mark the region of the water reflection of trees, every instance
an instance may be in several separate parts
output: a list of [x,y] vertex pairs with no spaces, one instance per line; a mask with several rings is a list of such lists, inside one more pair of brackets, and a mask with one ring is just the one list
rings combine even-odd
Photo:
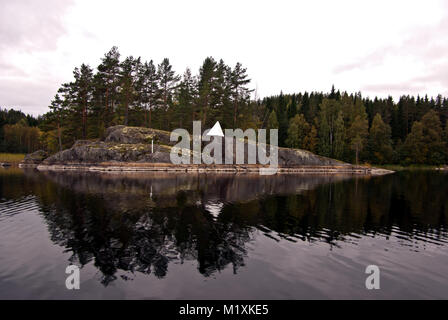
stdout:
[[448,186],[445,174],[430,172],[402,172],[390,176],[362,179],[356,179],[323,185],[300,194],[294,195],[268,197],[257,204],[260,208],[259,214],[263,217],[257,222],[283,236],[296,236],[307,241],[322,240],[333,243],[338,240],[344,241],[349,236],[381,234],[387,236],[393,233],[399,233],[401,237],[408,240],[423,235],[425,240],[440,244],[447,243],[448,201]]
[[100,197],[77,193],[73,193],[68,189],[59,189],[57,199],[53,199],[53,204],[43,211],[53,241],[73,252],[72,260],[83,265],[93,260],[95,265],[104,275],[103,282],[106,284],[113,280],[118,269],[126,271],[147,273],[161,278],[166,275],[169,262],[173,260],[198,260],[198,270],[206,277],[230,264],[236,269],[242,265],[245,252],[244,245],[249,239],[249,229],[236,226],[228,226],[214,221],[212,216],[200,206],[183,205],[179,202],[179,207],[149,208],[134,209],[126,212],[111,210],[114,199],[105,195]]
[[[170,262],[197,261],[199,273],[208,276],[231,265],[235,272],[244,264],[247,242],[254,237],[255,229],[274,239],[282,238],[293,241],[324,241],[335,245],[346,240],[348,236],[385,234],[389,235],[397,230],[409,239],[424,234],[438,244],[447,240],[448,205],[446,175],[434,173],[402,173],[385,177],[348,179],[344,177],[286,175],[270,177],[246,175],[176,175],[168,174],[106,175],[78,173],[46,173],[28,172],[26,182],[12,179],[7,192],[9,197],[19,196],[24,187],[38,196],[42,213],[46,220],[52,241],[72,252],[71,260],[82,265],[93,262],[103,275],[103,283],[107,284],[116,278],[118,270],[140,272],[162,278],[167,274]],[[210,203],[219,203],[218,212],[211,212]],[[5,192],[4,185],[0,185],[1,191]]]

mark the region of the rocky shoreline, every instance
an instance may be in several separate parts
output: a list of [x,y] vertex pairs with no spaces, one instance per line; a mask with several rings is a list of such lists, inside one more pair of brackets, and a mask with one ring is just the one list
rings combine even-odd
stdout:
[[[45,151],[39,151],[26,156],[20,167],[27,168],[36,168],[41,171],[73,171],[120,172],[149,172],[153,171],[168,172],[204,172],[227,173],[258,173],[262,174],[291,173],[336,174],[340,173],[349,174],[382,175],[391,173],[394,171],[363,166],[356,166],[333,159],[320,156],[305,150],[285,148],[278,148],[278,168],[255,164],[218,164],[214,165],[196,164],[189,164],[175,165],[170,162],[170,152],[175,142],[170,141],[170,133],[165,131],[139,127],[116,126],[108,128],[103,139],[76,141],[71,148],[59,152],[49,156]],[[247,146],[245,146],[245,159],[247,156]]]
[[[103,172],[177,172],[204,173],[208,172],[219,173],[260,173],[260,169],[272,170],[272,168],[255,165],[175,165],[163,163],[105,163],[89,164],[71,163],[69,164],[57,164],[21,165],[21,167],[33,167],[40,171],[80,171]],[[274,173],[281,174],[295,173],[296,174],[340,174],[373,175],[383,175],[393,173],[394,171],[378,168],[359,166],[347,166],[304,166],[282,167],[277,168]]]

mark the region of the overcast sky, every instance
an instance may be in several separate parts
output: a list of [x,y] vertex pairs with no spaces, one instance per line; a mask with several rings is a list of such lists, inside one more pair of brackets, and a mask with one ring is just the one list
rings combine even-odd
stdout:
[[19,0],[0,0],[0,106],[16,108],[35,115],[44,113],[61,83],[71,81],[73,68],[85,62],[96,68],[104,54],[114,45],[118,46],[122,56],[131,55],[160,62],[163,57],[168,57],[177,72],[182,73],[186,67],[191,67],[195,73],[205,57],[212,56],[233,66],[238,60],[245,66],[260,97],[282,92],[289,93],[304,91],[329,91],[333,83],[339,89],[371,96],[392,96],[396,98],[403,94],[448,95],[448,1],[438,0],[414,1],[410,0],[322,1],[228,1],[179,1]]

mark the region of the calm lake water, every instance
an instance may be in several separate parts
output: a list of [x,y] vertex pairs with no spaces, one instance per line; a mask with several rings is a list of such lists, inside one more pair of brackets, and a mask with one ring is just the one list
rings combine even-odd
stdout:
[[[421,298],[448,298],[448,174],[441,172],[403,172],[381,177],[328,176],[316,175],[285,175],[271,176],[220,174],[165,174],[161,173],[109,174],[25,171],[15,168],[0,170],[0,299],[83,299],[87,298],[208,299]],[[81,290],[66,290],[66,268],[70,263],[80,266]],[[380,290],[367,290],[365,268],[373,264],[380,268]]]

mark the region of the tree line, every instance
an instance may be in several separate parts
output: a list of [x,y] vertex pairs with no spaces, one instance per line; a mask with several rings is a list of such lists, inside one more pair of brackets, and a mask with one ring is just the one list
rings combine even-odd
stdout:
[[376,98],[372,99],[362,97],[361,93],[351,94],[344,92],[336,91],[333,87],[330,93],[303,93],[288,95],[281,95],[264,98],[261,103],[270,111],[267,127],[279,127],[279,144],[283,146],[306,149],[321,155],[353,163],[366,162],[377,164],[426,164],[437,165],[446,163],[448,159],[448,129],[446,124],[448,117],[448,100],[439,95],[435,98],[402,96],[396,104],[391,97],[384,99]]
[[306,149],[318,154],[354,163],[366,162],[378,164],[394,163],[407,164],[442,164],[448,161],[447,138],[448,100],[440,95],[435,98],[402,96],[397,103],[390,97],[384,99],[363,97],[361,93],[351,94],[337,90],[333,87],[329,93],[317,92],[277,95],[259,99],[256,92],[250,88],[250,80],[246,69],[239,63],[230,67],[222,59],[206,58],[195,75],[188,67],[181,75],[175,72],[167,57],[158,63],[131,56],[122,58],[117,47],[113,48],[105,54],[96,68],[83,64],[73,70],[73,81],[61,85],[50,105],[48,112],[36,120],[41,131],[39,140],[41,145],[50,152],[55,152],[71,146],[75,140],[101,138],[108,127],[118,124],[149,127],[169,131],[179,127],[191,130],[193,120],[202,121],[203,127],[210,127],[218,120],[224,128],[279,128],[279,146]]
[[[180,127],[191,129],[193,121],[200,120],[206,126],[211,125],[218,120],[226,127],[237,127],[251,118],[247,113],[251,104],[250,97],[249,80],[245,68],[238,62],[233,68],[225,64],[223,60],[218,61],[211,57],[205,59],[197,75],[193,75],[189,68],[181,75],[176,74],[167,57],[158,64],[152,61],[143,61],[140,57],[136,58],[131,56],[121,59],[117,48],[113,47],[101,60],[95,71],[85,63],[74,69],[72,82],[62,84],[51,103],[49,112],[44,115],[41,127],[49,148],[53,150],[59,150],[69,146],[77,139],[86,139],[102,137],[107,127],[119,124],[135,126],[142,126],[166,130]],[[247,122],[246,126],[255,125]]]
[[0,152],[15,153],[29,153],[41,148],[42,146],[42,133],[38,127],[39,120],[30,115],[25,115],[23,112],[12,109],[8,110],[0,108]]

